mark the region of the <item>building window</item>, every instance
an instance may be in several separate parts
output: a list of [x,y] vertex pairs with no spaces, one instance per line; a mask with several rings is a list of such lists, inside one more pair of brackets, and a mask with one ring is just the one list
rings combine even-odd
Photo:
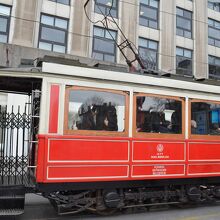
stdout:
[[113,41],[117,39],[117,32],[112,30],[107,30],[103,28],[99,27],[94,27],[93,36],[93,43],[92,58],[109,62],[116,62],[116,48],[115,41]]
[[187,75],[192,76],[192,51],[187,49],[177,47],[176,50],[176,73],[182,75]]
[[212,56],[209,56],[209,78],[216,79],[220,79],[220,58]]
[[192,38],[192,12],[179,8],[177,8],[176,14],[176,26],[177,30],[176,31],[177,35],[188,38]]
[[61,18],[47,15],[42,15],[41,18],[40,28],[39,37],[39,48],[42,49],[56,52],[65,53],[66,51],[67,44],[68,26],[68,20],[66,19]]
[[159,13],[159,1],[157,0],[140,0],[139,24],[148,27],[158,29]]
[[220,3],[217,3],[216,1],[216,3],[208,1],[208,8],[209,8],[216,11],[220,12]]
[[139,38],[139,53],[142,60],[144,64],[147,69],[157,69],[158,59],[158,42],[142,38]]
[[10,21],[11,7],[4,5],[0,5],[0,42],[5,43],[9,42],[8,41],[9,31]]
[[118,15],[118,0],[95,0],[95,12],[101,14],[107,15],[111,14],[113,17],[117,17]]
[[70,5],[70,0],[48,0],[51,1],[58,3],[65,4],[66,5]]
[[216,46],[216,47],[220,47],[220,22],[210,19],[208,19],[208,41],[209,45]]

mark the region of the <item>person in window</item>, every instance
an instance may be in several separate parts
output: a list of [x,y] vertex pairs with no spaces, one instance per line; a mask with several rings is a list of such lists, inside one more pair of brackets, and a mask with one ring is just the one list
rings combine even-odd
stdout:
[[143,104],[145,100],[145,97],[138,97],[137,100],[137,110],[140,110],[141,112]]
[[169,133],[170,132],[169,125],[170,125],[169,121],[166,121],[165,118],[165,113],[164,112],[160,112],[159,114],[160,118],[160,122],[159,131],[161,133]]
[[197,122],[195,120],[191,120],[191,133],[193,134],[197,134]]
[[72,128],[73,130],[78,129],[78,130],[82,129],[82,122],[80,117],[77,121],[76,119],[75,125],[72,126]]
[[105,130],[112,131],[118,131],[117,116],[116,110],[115,106],[113,106],[112,107],[111,102],[109,102],[109,106],[108,104],[106,114],[103,121],[104,127]]
[[98,110],[96,117],[96,129],[99,130],[106,130],[106,128],[104,123],[105,117],[106,119],[107,109],[107,103],[103,103],[103,105],[99,106],[97,107],[99,107]]
[[151,113],[148,111],[143,112],[144,114],[144,123],[140,125],[142,126],[140,128],[139,131],[144,132],[151,132],[152,130],[152,124]]
[[177,134],[181,132],[181,117],[179,112],[175,111],[174,111],[171,117],[171,131],[175,134]]
[[88,105],[88,110],[87,112],[83,114],[83,117],[82,122],[81,129],[86,130],[96,130],[96,122],[97,108],[98,107],[94,106],[92,108],[89,106]]
[[146,126],[147,126],[147,122],[145,121],[146,115],[146,113],[142,111],[138,111],[137,113],[136,124],[137,132],[142,132],[144,131]]
[[152,111],[151,114],[152,129],[151,132],[155,133],[159,133],[160,127],[160,114],[161,113]]
[[82,127],[83,117],[86,112],[84,106],[82,105],[78,110],[78,114],[75,119],[75,121],[73,118],[73,123],[72,128],[73,130],[75,126],[78,130],[80,130],[84,129]]
[[149,129],[147,129],[148,120],[146,120],[147,116],[148,116],[149,112],[147,112],[143,111],[142,107],[145,100],[145,97],[138,97],[137,100],[136,111],[137,115],[136,118],[137,132],[142,132]]
[[220,129],[218,123],[213,123],[215,124],[212,124],[210,132],[211,135],[220,135]]

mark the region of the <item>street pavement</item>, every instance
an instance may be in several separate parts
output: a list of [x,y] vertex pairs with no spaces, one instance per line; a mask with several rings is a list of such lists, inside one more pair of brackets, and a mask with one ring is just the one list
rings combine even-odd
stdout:
[[103,220],[220,220],[220,205],[200,207],[182,208],[176,208],[174,207],[163,210],[154,210],[143,212],[135,213],[124,214],[126,213],[120,213],[113,216],[108,216],[106,217],[89,214],[85,214],[68,216],[58,216],[53,208],[47,200],[37,195],[30,194],[26,196],[25,214],[17,217],[1,217],[0,220],[71,220]]

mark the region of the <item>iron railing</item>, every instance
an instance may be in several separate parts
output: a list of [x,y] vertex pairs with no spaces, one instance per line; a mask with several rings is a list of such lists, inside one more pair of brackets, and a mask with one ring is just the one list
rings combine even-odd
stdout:
[[30,128],[31,116],[28,112],[28,104],[26,104],[24,111],[22,114],[20,106],[16,109],[12,106],[10,113],[7,108],[0,107],[0,185],[5,185],[5,184],[9,185],[20,184],[24,183],[26,177],[28,164],[28,151],[29,139],[28,137]]
[[38,143],[37,138],[39,123],[40,101],[40,91],[34,89],[31,96],[31,102],[24,105],[26,106],[19,107],[21,106],[16,107],[12,106],[9,110],[9,107],[0,106],[0,185],[25,185],[29,186],[33,184],[35,170],[36,166],[35,163],[36,147]]

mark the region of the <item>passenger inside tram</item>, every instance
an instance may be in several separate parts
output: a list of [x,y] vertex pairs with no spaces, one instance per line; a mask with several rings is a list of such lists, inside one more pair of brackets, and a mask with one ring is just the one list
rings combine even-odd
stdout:
[[196,128],[190,130],[192,134],[205,135],[220,135],[220,104],[208,102],[192,102],[191,105],[191,114],[192,120],[194,120],[195,121],[197,125]]
[[137,97],[137,116],[136,118],[137,132],[160,133],[171,133],[178,134],[182,132],[182,119],[181,106],[181,102],[177,100],[163,98],[153,97],[148,96],[150,97],[144,96],[146,97]]
[[220,131],[219,124],[218,123],[214,123],[213,125],[212,123],[211,132],[210,133],[214,135],[220,135]]
[[118,131],[117,120],[116,108],[110,104],[112,103],[110,101],[108,106],[106,102],[102,105],[98,105],[88,106],[88,110],[87,111],[80,114],[79,115],[82,119],[81,118],[81,123],[78,122],[77,124],[77,128],[83,130],[97,130]]
[[125,129],[125,95],[108,92],[91,90],[70,90],[68,109],[69,107],[68,118],[68,128],[71,130],[87,130],[108,131],[112,131],[123,132]]
[[195,120],[191,120],[191,132],[192,134],[196,134],[197,130],[197,122]]

